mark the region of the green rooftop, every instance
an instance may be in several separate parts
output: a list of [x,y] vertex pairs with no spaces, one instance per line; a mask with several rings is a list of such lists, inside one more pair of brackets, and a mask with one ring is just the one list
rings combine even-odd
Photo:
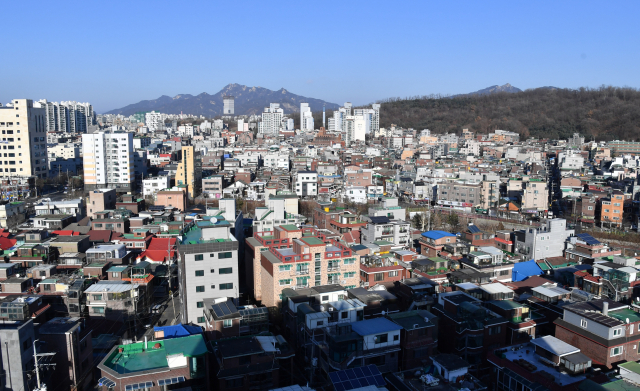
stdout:
[[[201,356],[208,352],[207,346],[201,334],[157,341],[149,341],[145,351],[143,342],[126,345],[120,345],[113,349],[110,355],[105,358],[103,365],[120,374],[125,374],[164,368],[168,368],[167,356],[178,355],[182,354],[187,357],[194,357]],[[122,348],[122,352],[118,351]]]
[[626,308],[618,310],[610,311],[609,311],[608,315],[617,319],[623,322],[626,322],[626,319],[629,319],[629,322],[632,323],[640,321],[640,313],[634,311],[627,308]]
[[296,226],[292,224],[288,224],[286,225],[281,225],[282,228],[288,231],[295,231],[300,229]]
[[509,310],[524,307],[523,305],[514,301],[510,300],[492,300],[494,301],[490,301],[490,303],[504,310]]
[[622,367],[637,374],[640,374],[640,364],[636,362],[630,361],[631,362],[627,362],[620,364],[619,363],[619,367]]
[[300,240],[309,245],[324,245],[324,242],[316,237],[303,237],[305,238],[301,238]]

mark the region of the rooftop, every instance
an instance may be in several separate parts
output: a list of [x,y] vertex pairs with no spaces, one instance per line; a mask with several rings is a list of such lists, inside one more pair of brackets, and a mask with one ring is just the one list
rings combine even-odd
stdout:
[[[202,335],[198,334],[189,336],[156,341],[148,341],[146,350],[144,342],[122,345],[114,348],[101,364],[118,374],[126,374],[143,371],[169,368],[167,357],[175,355],[182,355],[188,357],[195,357],[203,355],[208,352],[207,346]],[[124,349],[120,353],[119,349]]]

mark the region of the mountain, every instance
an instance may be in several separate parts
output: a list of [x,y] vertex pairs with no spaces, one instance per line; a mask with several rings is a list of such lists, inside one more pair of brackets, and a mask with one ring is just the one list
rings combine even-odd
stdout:
[[492,86],[473,92],[465,94],[459,94],[451,97],[472,96],[480,96],[503,92],[509,93],[513,93],[522,92],[522,90],[508,83],[501,86],[497,85]]
[[[604,87],[594,89],[587,88],[565,89],[553,87],[544,87],[512,93],[469,94],[445,98],[434,96],[427,96],[404,99],[390,99],[381,102],[380,115],[380,127],[389,127],[393,123],[406,128],[429,129],[434,133],[460,133],[464,127],[479,134],[486,134],[497,129],[519,132],[524,140],[529,137],[556,139],[566,139],[576,132],[584,136],[589,140],[640,140],[640,90],[632,88]],[[500,90],[508,91],[512,86],[500,86]]]
[[222,115],[223,107],[223,96],[235,96],[234,109],[236,115],[248,115],[261,113],[265,107],[269,107],[270,103],[280,103],[280,107],[288,114],[300,111],[300,103],[308,103],[312,111],[322,111],[323,105],[329,110],[339,109],[339,105],[318,99],[310,98],[294,94],[283,88],[275,91],[260,87],[253,87],[232,83],[213,95],[204,92],[198,95],[182,94],[171,97],[165,95],[153,100],[146,100],[107,112],[106,114],[119,114],[127,116],[143,111],[155,111],[170,114],[180,114],[181,112],[186,114],[203,115],[207,117],[213,117]]

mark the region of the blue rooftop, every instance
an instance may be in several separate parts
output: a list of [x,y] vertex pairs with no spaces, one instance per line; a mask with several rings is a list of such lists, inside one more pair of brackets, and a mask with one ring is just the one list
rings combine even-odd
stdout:
[[423,236],[427,238],[435,240],[440,239],[444,237],[451,236],[457,236],[453,234],[445,231],[435,230],[431,230],[433,231],[429,231],[422,233],[422,237]]
[[542,270],[537,264],[535,260],[531,260],[526,262],[520,262],[515,264],[512,273],[512,279],[515,283],[515,281],[521,281],[531,276],[538,275],[542,275]]
[[154,327],[154,332],[163,331],[164,333],[164,339],[175,338],[192,335],[198,334],[202,334],[202,330],[201,327],[187,325],[181,324],[176,325],[158,327]]
[[365,320],[352,323],[352,330],[358,334],[362,336],[376,334],[384,333],[397,330],[401,330],[403,328],[397,324],[386,318],[375,318],[373,319]]

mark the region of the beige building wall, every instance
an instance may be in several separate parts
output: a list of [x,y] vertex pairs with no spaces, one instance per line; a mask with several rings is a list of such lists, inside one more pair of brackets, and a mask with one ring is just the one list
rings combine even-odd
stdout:
[[11,106],[0,107],[0,137],[2,141],[1,147],[0,170],[2,176],[21,177],[36,176],[42,178],[48,177],[46,127],[46,111],[38,103],[34,104],[31,99],[15,99],[11,101]]
[[188,194],[190,198],[194,198],[196,195],[200,194],[202,178],[202,162],[200,152],[195,150],[194,146],[182,146],[182,160],[178,165],[176,173],[176,185],[184,184],[188,186]]

